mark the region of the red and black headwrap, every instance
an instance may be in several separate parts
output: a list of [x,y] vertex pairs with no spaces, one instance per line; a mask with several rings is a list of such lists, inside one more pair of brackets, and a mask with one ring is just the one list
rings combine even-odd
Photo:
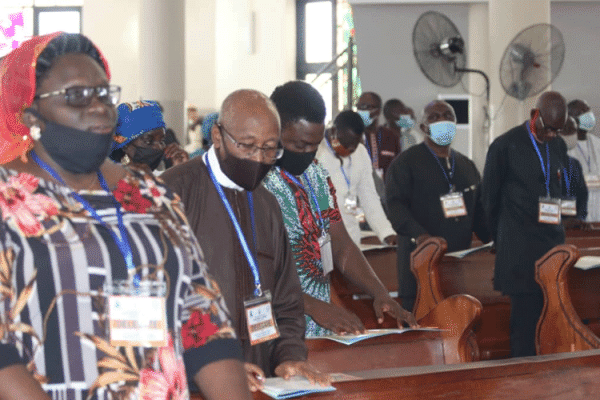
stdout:
[[[62,32],[58,32],[34,37],[24,42],[16,49],[4,57],[0,65],[0,165],[11,161],[20,156],[24,156],[33,146],[33,142],[29,134],[29,129],[22,122],[23,111],[29,107],[33,102],[36,91],[36,66],[40,55],[54,39],[66,34]],[[97,48],[96,49],[98,56],[109,79],[110,75],[108,64]]]

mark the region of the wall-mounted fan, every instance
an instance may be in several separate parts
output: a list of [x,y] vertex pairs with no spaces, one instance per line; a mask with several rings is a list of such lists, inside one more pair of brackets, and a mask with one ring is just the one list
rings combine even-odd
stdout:
[[520,100],[536,95],[541,92],[556,78],[564,62],[565,46],[561,32],[555,27],[549,24],[535,24],[519,32],[504,51],[499,68],[501,84],[508,95]]
[[457,28],[448,17],[438,12],[428,11],[420,16],[413,29],[413,50],[418,66],[428,79],[435,84],[444,87],[453,87],[460,81],[464,73],[477,73],[483,76],[486,82],[486,99],[489,104],[489,79],[483,71],[466,68],[465,43]]

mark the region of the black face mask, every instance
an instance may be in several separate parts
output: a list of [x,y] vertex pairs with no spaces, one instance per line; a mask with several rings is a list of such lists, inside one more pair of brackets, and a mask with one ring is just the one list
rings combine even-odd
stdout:
[[[248,159],[242,159],[232,156],[225,147],[225,158],[218,157],[221,170],[226,176],[239,186],[248,191],[253,191],[262,181],[273,166],[272,164],[266,164]],[[217,150],[217,156],[219,153]]]
[[148,165],[153,172],[159,165],[164,155],[164,150],[161,150],[150,147],[144,147],[132,146],[135,148],[135,152],[131,160],[133,163],[142,164]]
[[61,168],[72,173],[80,174],[93,172],[98,170],[110,152],[113,139],[114,130],[109,134],[99,134],[85,131],[69,127],[49,121],[44,118],[34,109],[26,109],[39,119],[45,123],[45,129],[41,133],[40,141],[48,154]]
[[303,174],[313,161],[316,155],[316,151],[312,152],[296,152],[285,149],[283,155],[278,161],[277,159],[276,165],[296,176]]

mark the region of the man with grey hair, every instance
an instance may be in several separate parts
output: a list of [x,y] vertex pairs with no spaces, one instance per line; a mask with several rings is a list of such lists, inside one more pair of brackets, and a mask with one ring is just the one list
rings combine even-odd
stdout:
[[328,383],[328,375],[321,374],[307,363],[307,349],[304,342],[305,329],[303,296],[278,202],[260,183],[283,152],[280,140],[281,130],[279,116],[272,102],[262,93],[252,90],[238,90],[227,97],[223,103],[217,123],[212,126],[213,145],[206,154],[165,172],[162,177],[173,190],[181,196],[189,221],[203,250],[210,271],[216,278],[231,313],[231,317],[237,336],[241,339],[250,389],[254,391],[260,387],[265,376],[279,376],[287,378],[298,374],[320,383]]
[[485,227],[479,189],[481,178],[474,163],[465,156],[450,147],[456,133],[456,116],[452,107],[445,101],[433,101],[425,107],[420,127],[425,136],[424,141],[401,153],[391,164],[386,177],[386,197],[388,217],[398,235],[397,258],[399,293],[404,308],[412,310],[417,292],[416,281],[410,269],[410,254],[415,247],[430,236],[443,237],[447,242],[449,252],[470,248],[473,231],[484,242],[489,241],[489,235]]

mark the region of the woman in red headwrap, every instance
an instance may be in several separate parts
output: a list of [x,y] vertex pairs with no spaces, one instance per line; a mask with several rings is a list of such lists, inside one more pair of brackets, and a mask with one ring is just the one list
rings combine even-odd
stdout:
[[200,388],[206,398],[250,398],[241,358],[241,348],[235,338],[219,288],[207,273],[201,250],[186,221],[178,198],[150,174],[107,161],[115,129],[120,88],[110,84],[109,67],[98,49],[83,35],[58,33],[29,39],[0,62],[0,193],[0,399],[68,399],[92,397],[99,399],[189,399],[188,385]]

